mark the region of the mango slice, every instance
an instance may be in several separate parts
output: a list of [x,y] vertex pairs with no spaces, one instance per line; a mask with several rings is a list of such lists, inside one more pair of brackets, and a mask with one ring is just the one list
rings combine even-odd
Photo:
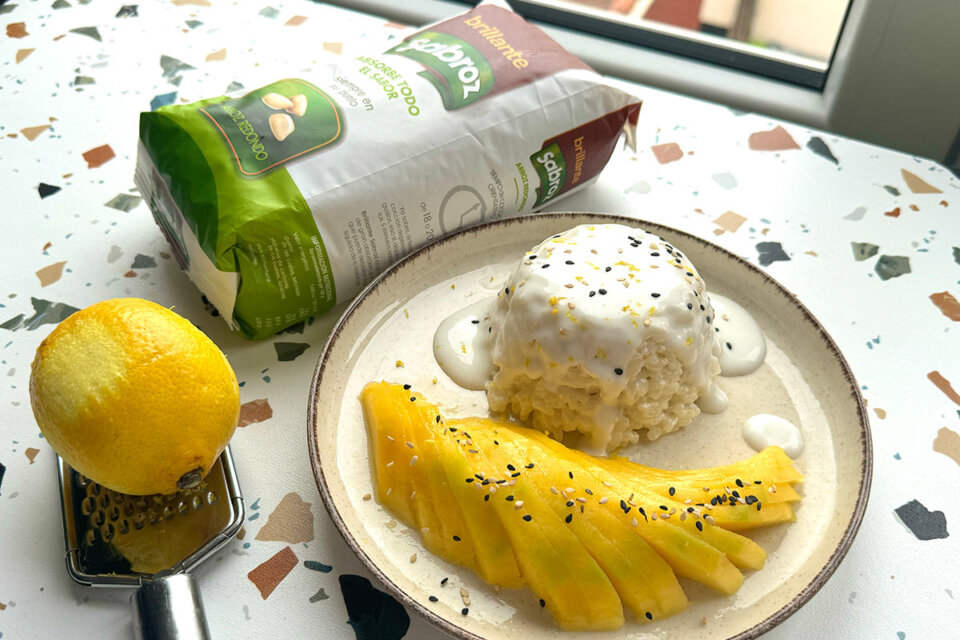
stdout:
[[794,486],[804,479],[783,451],[773,446],[744,461],[712,468],[674,471],[647,467],[623,458],[598,458],[567,447],[541,433],[513,423],[482,418],[444,420],[438,408],[407,386],[381,382],[368,384],[359,395],[369,436],[379,503],[421,534],[425,547],[446,560],[474,570],[488,583],[510,588],[526,585],[562,628],[576,630],[610,630],[622,626],[626,607],[640,623],[662,619],[685,610],[688,603],[678,577],[705,583],[723,594],[733,594],[745,580],[741,570],[760,570],[766,561],[766,550],[738,532],[796,520],[794,506],[803,498]]

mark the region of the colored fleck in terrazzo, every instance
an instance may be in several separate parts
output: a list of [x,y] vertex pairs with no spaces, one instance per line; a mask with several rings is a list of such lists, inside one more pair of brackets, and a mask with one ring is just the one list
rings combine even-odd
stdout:
[[[359,34],[384,31],[383,20],[312,2],[241,3],[189,0],[133,4],[52,0],[0,4],[0,168],[6,229],[0,302],[0,407],[0,507],[3,511],[0,568],[17,572],[17,581],[0,581],[1,637],[109,636],[103,611],[125,611],[126,595],[92,590],[74,600],[62,562],[40,562],[38,549],[62,549],[62,532],[35,505],[58,496],[54,457],[36,427],[28,399],[29,371],[35,349],[52,327],[78,309],[108,297],[145,297],[175,309],[200,327],[225,351],[242,385],[241,427],[231,443],[247,505],[246,535],[215,556],[216,588],[203,588],[209,618],[230,625],[213,633],[256,638],[275,636],[281,619],[285,636],[350,640],[356,637],[439,639],[448,637],[408,613],[374,583],[342,540],[322,507],[306,453],[304,410],[310,377],[334,319],[327,317],[293,326],[280,338],[251,344],[230,333],[188,280],[133,185],[139,112],[228,93],[237,96],[283,77],[308,77],[314,60],[337,59]],[[637,134],[637,153],[620,147],[596,185],[547,209],[615,212],[676,228],[716,243],[772,274],[817,316],[849,361],[869,405],[875,458],[873,490],[855,548],[831,578],[827,589],[839,598],[813,598],[788,623],[812,637],[865,639],[945,637],[935,625],[942,613],[956,611],[955,564],[957,535],[947,535],[960,516],[956,495],[960,490],[960,365],[957,361],[960,287],[960,181],[934,162],[797,125],[640,86],[643,102]],[[432,581],[437,603],[460,619],[459,577]],[[401,535],[399,526],[384,517],[386,535]],[[385,30],[397,38],[406,32],[394,24]],[[466,616],[483,615],[474,601]],[[386,354],[390,365],[407,354]],[[410,320],[425,321],[410,307]]]

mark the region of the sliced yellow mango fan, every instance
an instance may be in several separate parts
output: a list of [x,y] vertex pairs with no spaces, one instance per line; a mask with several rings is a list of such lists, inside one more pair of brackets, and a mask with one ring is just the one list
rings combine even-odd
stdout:
[[446,560],[472,569],[487,582],[512,589],[526,584],[564,629],[591,630],[615,629],[623,625],[625,607],[641,622],[661,619],[684,610],[688,602],[676,576],[700,582],[728,595],[736,591],[744,580],[740,569],[761,569],[767,554],[758,544],[736,532],[795,520],[792,503],[801,498],[791,485],[804,479],[781,449],[773,446],[740,463],[698,470],[672,471],[644,467],[625,458],[598,458],[569,448],[539,432],[512,423],[480,418],[444,420],[436,406],[405,386],[383,382],[367,384],[360,397],[371,442],[378,501],[419,533],[426,548]]

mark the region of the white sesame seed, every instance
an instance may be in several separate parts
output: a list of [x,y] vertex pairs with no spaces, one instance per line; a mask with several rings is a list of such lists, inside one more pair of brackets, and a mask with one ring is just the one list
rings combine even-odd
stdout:
[[709,492],[710,490],[710,488],[708,487],[704,487],[701,489],[705,492]]
[[609,498],[608,497],[604,497],[599,500],[599,504],[606,504],[609,500]]
[[688,504],[686,505],[692,504],[693,500],[688,498],[684,500],[684,504]]
[[385,466],[388,468],[394,465],[394,461],[389,461]]
[[412,490],[409,497],[410,500],[413,500],[416,494],[416,490]]
[[653,513],[650,517],[651,520],[656,521],[658,517],[656,513]]
[[569,487],[568,487],[564,489],[564,492],[567,494],[571,494],[576,492],[575,488]]
[[550,489],[551,493],[555,495],[559,495],[559,492],[557,488],[553,486],[551,486]]
[[490,494],[495,494],[497,490],[497,488],[495,484],[491,484],[490,486],[489,484],[489,490]]
[[394,438],[389,435],[386,435],[386,438],[391,441],[394,441]]
[[386,494],[386,495],[390,495],[392,491],[392,487],[391,487],[387,489]]
[[412,449],[414,448],[414,444],[412,442],[408,441],[405,442],[405,443],[408,448]]
[[631,520],[631,524],[633,527],[637,527],[638,526],[638,522],[636,518],[634,516]]
[[671,517],[669,513],[663,513],[659,516],[664,520],[668,520]]
[[610,488],[612,487],[612,484],[607,481],[603,480],[605,481],[602,481],[602,484],[607,487]]
[[415,455],[411,457],[409,465],[412,466],[418,459],[418,457],[419,456]]
[[365,501],[369,501],[371,498],[372,497],[370,493],[367,493],[363,495],[362,500]]
[[704,518],[708,523],[712,525],[715,524],[715,521],[713,517],[709,515],[706,515]]
[[677,511],[678,510],[674,507],[667,512],[671,515],[675,514]]
[[563,286],[566,288],[573,288],[574,286],[573,284],[569,283],[568,283]]
[[575,500],[579,503],[584,504],[587,502],[586,498],[582,497],[576,497]]
[[426,535],[428,534],[430,530],[429,527],[422,527],[420,530],[420,531],[422,535]]
[[415,553],[411,555],[409,561],[411,564],[415,563],[417,559],[417,554]]
[[522,508],[524,503],[522,500],[519,500],[515,501],[514,506],[515,510],[518,510]]
[[687,517],[687,512],[685,511],[681,511],[679,517],[681,521],[685,521]]

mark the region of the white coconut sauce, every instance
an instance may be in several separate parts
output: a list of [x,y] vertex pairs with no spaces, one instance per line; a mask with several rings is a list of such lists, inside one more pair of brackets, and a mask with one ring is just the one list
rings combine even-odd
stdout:
[[803,437],[798,427],[792,423],[780,417],[768,414],[757,414],[746,420],[743,427],[742,434],[745,440],[753,449],[760,451],[769,446],[780,446],[790,458],[794,459],[802,453],[804,445]]
[[709,297],[716,315],[714,325],[715,336],[720,346],[720,367],[722,376],[739,376],[751,373],[761,365],[766,355],[766,343],[761,329],[748,311],[735,302],[724,296],[710,293]]
[[441,322],[434,335],[434,355],[441,368],[457,385],[470,390],[483,390],[493,371],[491,356],[492,340],[490,314],[497,298],[489,298],[475,303],[452,314]]

